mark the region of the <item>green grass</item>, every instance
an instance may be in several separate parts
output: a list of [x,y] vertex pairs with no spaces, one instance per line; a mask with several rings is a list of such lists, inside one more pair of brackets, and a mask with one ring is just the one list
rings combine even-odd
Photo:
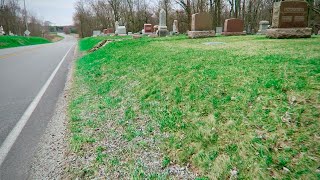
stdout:
[[[70,165],[69,171],[72,177],[94,178],[103,172],[107,177],[128,177],[140,179],[161,179],[170,178],[166,171],[168,167],[175,165],[182,167],[189,165],[189,170],[199,174],[199,179],[226,179],[230,177],[230,170],[237,169],[239,179],[319,179],[320,145],[319,141],[320,99],[320,38],[279,40],[269,39],[262,36],[221,37],[191,40],[183,36],[170,38],[128,40],[111,43],[99,50],[83,57],[77,62],[74,83],[69,107],[71,139],[71,147],[78,160],[85,157],[88,161],[81,161],[76,165]],[[102,39],[90,38],[80,41],[80,48],[85,51]],[[155,152],[156,161],[149,160],[142,154]],[[203,43],[212,41],[225,43],[217,45],[204,45]],[[155,162],[158,168],[152,168],[148,162]]]
[[39,37],[32,37],[14,36],[0,36],[0,49],[14,47],[22,46],[33,45],[39,44],[50,43],[50,41],[46,39]]

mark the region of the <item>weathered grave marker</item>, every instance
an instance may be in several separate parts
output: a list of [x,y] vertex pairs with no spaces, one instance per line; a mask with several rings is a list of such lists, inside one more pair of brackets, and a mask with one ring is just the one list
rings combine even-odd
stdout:
[[230,18],[232,19],[226,19],[224,25],[224,32],[222,32],[222,35],[228,36],[237,35],[245,35],[244,28],[244,24],[243,20],[235,18]]
[[116,28],[115,34],[120,35],[126,35],[127,34],[126,29],[126,27],[124,26],[120,26],[119,22],[117,20],[115,23],[115,30]]
[[168,32],[166,24],[166,13],[164,9],[161,9],[159,15],[159,23],[158,30],[157,34],[161,37],[167,36],[168,34]]
[[174,34],[178,34],[179,33],[178,26],[178,20],[174,20],[173,23],[173,32]]
[[221,34],[223,29],[222,27],[216,27],[216,34]]
[[99,36],[101,33],[101,31],[99,30],[95,30],[94,29],[93,34],[92,36],[95,37]]
[[212,24],[212,20],[210,14],[205,12],[200,12],[202,13],[197,13],[192,15],[191,29],[188,33],[189,38],[198,38],[207,37],[211,37],[215,36],[215,32],[213,29]]
[[296,0],[294,1],[290,1],[286,0],[288,1],[275,2],[273,8],[273,17],[272,28],[267,30],[267,36],[271,38],[306,38],[311,37],[312,32],[312,28],[307,28],[308,26],[308,6],[307,2],[303,1]]
[[3,27],[4,26],[0,26],[0,36],[3,36],[5,33]]
[[148,34],[153,33],[153,28],[152,24],[144,24],[144,29],[142,30],[144,30],[143,34]]
[[113,28],[108,28],[103,30],[103,34],[104,34],[108,35],[113,34],[115,33]]
[[268,29],[270,25],[269,26],[269,21],[260,21],[259,23],[259,27],[258,34],[266,34],[267,30]]

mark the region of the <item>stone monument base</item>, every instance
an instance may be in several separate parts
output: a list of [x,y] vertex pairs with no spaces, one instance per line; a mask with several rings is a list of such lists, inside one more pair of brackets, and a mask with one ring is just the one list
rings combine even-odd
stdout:
[[222,32],[221,34],[225,36],[233,36],[246,35],[246,33],[244,32]]
[[155,38],[159,36],[156,34],[151,34],[147,36],[153,38]]
[[266,35],[267,33],[267,37],[272,38],[279,38],[277,39],[286,38],[310,38],[312,34],[312,29],[310,28],[275,28],[273,29],[268,29]]
[[134,35],[136,34],[132,35],[133,39],[138,39],[142,37],[141,35]]
[[168,35],[169,33],[167,29],[160,29],[157,31],[157,35],[160,37],[164,37]]
[[258,30],[257,35],[266,35],[266,30]]
[[210,37],[214,37],[215,35],[215,31],[211,30],[213,31],[188,31],[188,37],[193,39],[196,38],[201,38]]

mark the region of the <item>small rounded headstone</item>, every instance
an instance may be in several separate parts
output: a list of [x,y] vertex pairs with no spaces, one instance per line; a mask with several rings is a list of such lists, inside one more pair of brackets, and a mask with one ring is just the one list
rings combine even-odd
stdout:
[[269,25],[269,21],[260,21],[259,24],[262,25]]

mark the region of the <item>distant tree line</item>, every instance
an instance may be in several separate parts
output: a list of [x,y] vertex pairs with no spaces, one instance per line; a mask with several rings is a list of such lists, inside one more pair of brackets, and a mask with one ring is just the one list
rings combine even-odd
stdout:
[[[209,12],[212,16],[214,27],[222,27],[225,19],[232,18],[239,18],[244,20],[245,24],[245,30],[249,33],[254,33],[258,31],[259,21],[263,20],[272,21],[272,16],[273,2],[280,0],[78,0],[75,6],[76,11],[74,17],[74,23],[78,30],[81,37],[91,36],[93,30],[101,30],[105,28],[114,27],[115,20],[126,25],[128,31],[135,32],[141,31],[144,23],[158,24],[158,19],[159,11],[162,7],[167,13],[167,25],[169,29],[172,29],[172,23],[174,19],[178,20],[180,32],[185,32],[190,29],[191,21],[191,15],[198,12]],[[320,25],[318,17],[320,10],[320,0],[307,0],[309,7],[309,26],[314,28]]]
[[26,26],[28,26],[29,31],[31,32],[30,36],[41,36],[44,34],[43,33],[47,32],[50,25],[50,22],[46,21],[47,22],[43,22],[30,12],[25,11],[23,6],[22,8],[18,0],[0,0],[0,26],[3,26],[4,30],[6,34],[9,34],[9,30],[10,31],[14,34],[19,35],[23,35],[26,30]]

